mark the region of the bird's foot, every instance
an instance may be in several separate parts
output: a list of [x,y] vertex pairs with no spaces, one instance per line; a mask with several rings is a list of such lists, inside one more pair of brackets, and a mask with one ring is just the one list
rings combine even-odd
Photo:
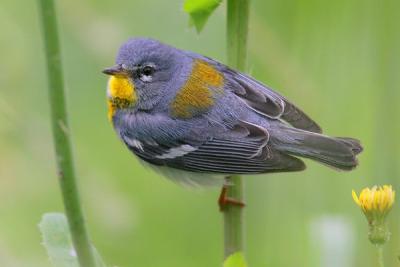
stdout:
[[241,207],[245,207],[245,203],[239,200],[229,197],[228,198],[228,193],[229,185],[223,185],[220,195],[218,199],[218,203],[220,211],[223,212],[227,207],[229,205]]

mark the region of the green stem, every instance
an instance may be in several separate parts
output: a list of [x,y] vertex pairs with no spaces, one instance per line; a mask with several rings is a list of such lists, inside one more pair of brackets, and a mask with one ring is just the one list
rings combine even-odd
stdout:
[[228,0],[227,3],[227,57],[228,65],[240,71],[244,72],[246,71],[247,53],[248,19],[249,17],[249,0]]
[[383,250],[383,245],[376,245],[377,251],[377,257],[378,263],[378,267],[384,267],[384,263]]
[[[233,68],[244,72],[246,71],[247,49],[248,22],[249,12],[249,0],[227,0],[227,57],[228,65]],[[239,206],[235,206],[229,205],[224,211],[224,254],[226,258],[233,253],[243,250],[244,245],[243,238],[244,234],[243,227],[243,208]],[[243,181],[239,175],[235,175],[226,178],[228,184],[231,184],[227,193],[229,198],[244,202],[243,191]]]
[[53,135],[58,171],[58,176],[62,193],[64,205],[68,221],[74,247],[76,251],[80,265],[83,267],[94,267],[95,263],[90,242],[88,236],[80,203],[72,157],[70,139],[70,132],[67,119],[67,115],[65,101],[61,59],[59,45],[59,41],[56,20],[56,15],[53,0],[39,0],[39,4],[45,48],[48,77],[48,82],[49,98],[51,113],[51,119]]
[[[227,205],[224,209],[224,254],[225,258],[238,251],[243,251],[244,244],[243,243],[243,207],[238,206],[234,205]],[[243,192],[243,181],[239,175],[234,175],[226,178],[226,182],[231,185],[227,193],[227,197],[243,202],[244,201]]]

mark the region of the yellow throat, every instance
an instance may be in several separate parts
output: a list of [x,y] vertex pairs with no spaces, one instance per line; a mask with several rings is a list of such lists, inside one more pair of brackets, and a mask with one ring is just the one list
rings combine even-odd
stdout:
[[108,99],[108,117],[110,121],[111,121],[117,109],[127,108],[135,103],[137,99],[137,97],[134,86],[127,76],[115,75],[109,78],[107,91]]

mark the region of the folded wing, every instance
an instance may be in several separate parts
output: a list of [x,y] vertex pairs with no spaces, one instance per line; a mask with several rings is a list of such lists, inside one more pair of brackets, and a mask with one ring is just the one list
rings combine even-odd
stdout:
[[322,131],[318,124],[302,111],[282,96],[268,87],[248,76],[225,67],[224,71],[226,79],[228,78],[230,89],[250,107],[257,112],[272,119],[280,119],[292,125],[293,127],[317,133],[321,133]]
[[194,172],[229,174],[254,174],[258,173],[290,171],[298,171],[305,168],[304,164],[301,160],[272,149],[268,144],[269,139],[269,135],[265,128],[243,121],[241,121],[230,130],[230,131],[236,134],[235,139],[226,139],[221,136],[217,136],[206,140],[199,141],[188,138],[184,140],[178,140],[171,143],[151,143],[139,142],[134,142],[126,136],[122,136],[125,143],[134,153],[142,159],[156,165],[162,165]]

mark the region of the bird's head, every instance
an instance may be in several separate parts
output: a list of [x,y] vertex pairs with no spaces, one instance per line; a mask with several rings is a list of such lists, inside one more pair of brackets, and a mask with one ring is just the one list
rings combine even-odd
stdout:
[[178,118],[188,119],[208,110],[215,104],[215,98],[223,93],[224,77],[210,62],[196,54],[185,52],[151,39],[135,38],[129,40],[122,45],[118,53],[115,66],[105,69],[103,73],[110,75],[107,94],[108,95],[109,119],[111,120],[119,110],[134,111],[145,111],[166,112],[173,117]]
[[171,47],[152,39],[137,38],[129,40],[121,46],[118,53],[115,66],[103,70],[103,73],[110,75],[107,91],[109,112],[109,120],[118,110],[123,109],[150,110],[162,99],[166,92],[168,83],[172,81],[174,74],[180,66],[179,62],[180,56],[179,51]]

